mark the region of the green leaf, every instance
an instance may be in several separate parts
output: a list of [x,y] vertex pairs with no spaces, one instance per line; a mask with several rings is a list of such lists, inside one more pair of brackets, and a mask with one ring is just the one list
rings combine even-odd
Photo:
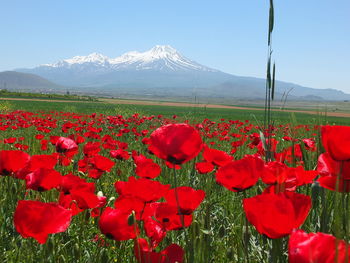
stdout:
[[275,62],[273,65],[272,80],[272,86],[271,97],[273,101],[274,99],[275,85]]
[[269,17],[269,29],[268,40],[268,44],[270,47],[271,40],[271,36],[273,31],[274,25],[274,7],[273,0],[270,0],[270,4]]

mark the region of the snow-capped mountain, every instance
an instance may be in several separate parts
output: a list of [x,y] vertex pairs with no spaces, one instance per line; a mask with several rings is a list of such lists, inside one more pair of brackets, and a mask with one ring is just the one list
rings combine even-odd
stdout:
[[[97,52],[86,56],[76,56],[72,58],[62,60],[52,64],[44,64],[32,69],[21,69],[15,70],[25,73],[35,74],[52,82],[67,87],[72,87],[86,93],[103,94],[111,96],[120,96],[124,94],[141,96],[164,97],[192,97],[195,91],[197,97],[201,96],[221,99],[236,98],[265,99],[265,79],[258,78],[234,76],[202,65],[187,58],[170,46],[162,46],[158,45],[145,52],[132,51],[115,58],[110,58]],[[280,99],[287,90],[293,90],[289,94],[289,98],[301,99],[305,98],[310,99],[350,100],[350,96],[340,91],[334,90],[324,90],[307,88],[291,83],[276,81],[275,98]]]
[[204,66],[203,66],[183,56],[175,49],[168,45],[163,46],[158,45],[145,52],[132,51],[115,58],[108,58],[108,57],[98,53],[93,53],[86,56],[76,56],[72,58],[63,60],[52,64],[45,64],[38,67],[39,68],[51,68],[82,69],[86,70],[90,66],[95,69],[100,67],[106,71],[131,70],[145,70],[174,71],[178,72],[183,71],[204,71],[213,72],[217,71]]
[[110,59],[108,57],[101,54],[96,53],[92,53],[87,56],[76,56],[72,58],[63,60],[60,61],[52,64],[44,64],[38,67],[51,67],[55,68],[64,67],[71,67],[72,65],[79,64],[83,64],[88,63],[97,64],[102,66],[109,65],[109,61]]
[[194,85],[196,86],[216,84],[229,79],[231,75],[209,68],[187,58],[181,54],[175,49],[168,45],[158,45],[147,51],[143,52],[134,51],[128,52],[118,57],[110,58],[97,52],[86,56],[77,56],[50,64],[44,64],[32,69],[18,69],[17,71],[28,73],[36,74],[61,85],[69,86],[92,87],[97,87],[114,85],[116,87],[160,87],[169,86],[173,87],[184,86],[189,87]]

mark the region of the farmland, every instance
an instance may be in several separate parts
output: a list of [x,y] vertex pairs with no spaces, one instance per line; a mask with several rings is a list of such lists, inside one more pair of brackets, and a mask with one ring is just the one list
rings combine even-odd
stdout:
[[[266,132],[262,127],[264,112],[259,110],[155,105],[134,105],[92,102],[0,101],[1,154],[0,165],[0,254],[4,262],[236,262],[286,262],[291,259],[291,234],[294,240],[292,245],[308,254],[298,246],[298,239],[305,238],[306,233],[326,233],[331,243],[337,244],[337,249],[323,247],[328,256],[336,251],[336,257],[343,259],[349,255],[341,240],[348,241],[350,226],[348,218],[349,199],[346,169],[332,170],[336,165],[347,167],[347,160],[337,161],[323,154],[324,162],[318,157],[330,147],[321,142],[322,137],[338,134],[332,143],[332,153],[337,152],[339,140],[348,143],[348,134],[320,127],[327,124],[348,125],[348,118],[285,112],[273,112],[273,127],[270,141],[265,140]],[[271,145],[272,159],[267,161],[267,145]],[[348,154],[346,150],[335,157],[340,158]],[[323,236],[319,242],[323,246]]]

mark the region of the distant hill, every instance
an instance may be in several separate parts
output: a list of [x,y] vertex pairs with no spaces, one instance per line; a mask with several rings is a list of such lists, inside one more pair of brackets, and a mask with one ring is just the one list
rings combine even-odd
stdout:
[[[238,99],[265,99],[265,79],[260,78],[236,76],[202,65],[184,56],[170,46],[157,46],[145,52],[132,51],[115,58],[110,58],[101,54],[95,53],[85,56],[77,56],[50,64],[44,64],[31,69],[17,69],[21,72],[35,74],[60,85],[75,87],[74,91],[91,94],[113,96],[144,96],[162,98],[168,97],[179,98],[190,98],[194,96],[206,98],[215,98],[216,100],[233,98]],[[288,99],[295,100],[350,100],[350,95],[335,89],[316,89],[276,80],[276,100],[281,98],[288,93]]]
[[5,89],[15,91],[21,91],[44,92],[65,92],[67,89],[62,86],[58,85],[44,78],[34,74],[24,73],[13,71],[5,71],[0,73],[0,89]]

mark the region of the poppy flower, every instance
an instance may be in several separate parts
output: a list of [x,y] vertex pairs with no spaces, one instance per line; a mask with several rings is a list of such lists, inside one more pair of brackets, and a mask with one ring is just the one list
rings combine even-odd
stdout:
[[29,146],[27,145],[22,144],[18,143],[17,143],[13,146],[16,148],[20,150],[28,150],[29,148]]
[[263,156],[265,156],[267,148],[266,150],[265,147],[269,145],[270,147],[270,151],[271,153],[275,153],[277,148],[277,144],[279,143],[276,139],[272,138],[270,139],[265,139],[265,144],[261,139],[260,141],[258,145],[257,144],[257,149],[258,149],[257,153]]
[[57,163],[58,159],[57,153],[53,153],[55,154],[47,155],[32,155],[29,162],[27,164],[24,168],[16,172],[15,177],[21,179],[25,179],[27,175],[28,174],[35,171],[40,168],[47,169],[53,169]]
[[98,202],[99,202],[97,206],[91,210],[90,216],[93,217],[99,217],[101,213],[101,208],[105,206],[107,203],[107,197],[102,195],[104,194],[101,191],[97,193]]
[[182,164],[192,159],[198,155],[202,148],[202,141],[201,137],[199,133],[196,129],[192,127],[187,124],[182,123],[180,124],[169,124],[161,127],[157,129],[151,134],[150,139],[149,151],[153,153],[158,157],[165,160],[175,164]]
[[38,201],[20,200],[17,205],[14,215],[14,224],[17,232],[21,234],[21,236],[25,238],[32,237],[42,244],[46,242],[49,234],[63,232],[69,227],[71,220],[72,212],[55,203],[43,203]]
[[223,151],[215,149],[212,149],[206,146],[204,146],[203,157],[206,161],[211,163],[217,166],[224,166],[229,163],[233,160],[233,156],[230,155]]
[[40,146],[41,151],[47,151],[48,149],[48,140],[43,139],[43,140],[40,141],[41,147]]
[[167,167],[171,169],[180,170],[181,168],[181,166],[177,164],[174,164],[170,162],[166,161],[165,163]]
[[290,235],[288,252],[289,256],[289,263],[311,263],[315,262],[330,263],[339,263],[346,262],[350,261],[350,254],[349,245],[343,240],[338,240],[333,236],[328,234],[320,233],[306,233],[301,230],[296,230]]
[[[64,192],[61,192],[59,198],[59,204],[68,209],[71,209],[72,207],[77,208],[74,214],[75,215],[84,210],[99,207],[100,203],[100,200],[98,196],[93,192],[87,188],[74,188],[72,189],[71,189],[69,194],[65,194]],[[76,202],[71,202],[74,201]]]
[[273,187],[268,190],[277,192],[275,193],[286,191],[284,190],[291,191],[295,191],[297,187],[303,185],[312,183],[315,178],[318,174],[318,172],[313,170],[307,171],[309,170],[304,170],[303,166],[293,167],[289,167],[279,162],[271,162],[264,166],[262,175],[262,179],[264,183],[273,185],[271,186]]
[[140,239],[135,240],[134,246],[134,250],[135,256],[138,262],[141,263],[182,263],[184,260],[184,251],[180,246],[176,244],[172,244],[160,252],[156,252],[152,250],[149,246],[148,242],[144,239],[138,238]]
[[338,161],[334,160],[328,152],[327,152],[320,155],[318,159],[317,170],[321,176],[318,180],[321,186],[328,189],[333,191],[344,192],[350,192],[350,161]]
[[142,200],[136,197],[132,196],[127,196],[121,195],[115,200],[114,205],[115,208],[118,209],[131,213],[133,211],[135,212],[135,216],[137,220],[141,220],[150,215],[149,215],[145,213],[146,207],[146,203]]
[[249,188],[255,185],[260,177],[261,171],[263,167],[263,161],[260,157],[252,155],[246,155],[245,157],[239,160],[233,161],[226,165],[222,167],[220,167],[216,173],[216,180],[218,184],[220,184],[229,190],[235,192],[239,192]]
[[302,139],[302,141],[304,144],[306,148],[306,150],[312,151],[316,151],[316,143],[314,139],[312,138],[304,138],[306,139]]
[[46,191],[57,187],[60,185],[62,177],[60,173],[53,169],[40,168],[26,175],[25,179],[26,181],[26,188],[42,192],[42,191]]
[[165,196],[166,201],[171,205],[176,206],[180,208],[181,213],[186,214],[191,214],[201,203],[204,199],[206,193],[202,190],[196,190],[190,187],[184,186],[181,187],[179,187],[169,190]]
[[185,214],[181,213],[176,205],[167,203],[153,203],[149,205],[154,209],[154,216],[158,222],[160,222],[164,228],[168,231],[173,230],[179,230],[190,226],[192,222],[193,218],[193,214]]
[[67,157],[71,158],[72,157],[76,154],[78,153],[78,147],[74,140],[64,137],[59,137],[55,143],[56,149],[57,152],[62,154]]
[[102,212],[99,222],[100,231],[109,238],[120,241],[127,240],[135,238],[138,232],[138,227],[134,224],[129,225],[129,217],[132,214],[120,209],[115,209],[108,207]]
[[46,136],[42,134],[36,134],[35,137],[35,139],[40,140],[44,138]]
[[78,160],[79,171],[86,173],[88,173],[88,176],[92,178],[97,179],[101,177],[104,172],[110,172],[111,168],[113,167],[115,163],[108,158],[100,155],[95,155],[91,157],[86,157],[82,160]]
[[59,190],[65,193],[65,194],[69,194],[71,190],[75,188],[79,189],[86,188],[87,191],[94,192],[95,190],[95,184],[93,183],[87,183],[85,179],[81,178],[78,176],[74,175],[71,173],[68,174],[63,176],[62,177],[61,182],[59,188]]
[[129,153],[126,151],[122,149],[119,149],[115,150],[111,150],[110,152],[110,156],[113,158],[115,158],[119,160],[128,160],[130,157]]
[[305,221],[311,207],[311,198],[305,195],[293,192],[286,192],[277,194],[271,193],[261,194],[254,197],[243,199],[243,207],[248,220],[256,229],[260,234],[264,234],[270,238],[279,238],[290,234],[294,228],[299,228],[301,224]]
[[57,141],[59,140],[60,136],[57,136],[51,135],[49,139],[51,144],[54,145],[56,145]]
[[278,181],[282,181],[278,179],[281,174],[287,169],[288,169],[288,166],[282,162],[276,161],[271,161],[273,162],[268,162],[268,163],[264,165],[264,169],[262,170],[261,177],[262,181],[266,184],[274,184]]
[[325,125],[327,126],[322,126],[321,131],[321,137],[323,146],[326,151],[330,154],[331,158],[337,161],[343,161],[350,160],[350,126],[342,126],[334,125],[336,126]]
[[275,159],[278,161],[283,162],[287,161],[288,163],[292,164],[293,162],[302,163],[303,159],[301,148],[300,144],[294,144],[294,146],[289,147],[285,149],[281,152],[279,153],[275,153]]
[[138,198],[144,202],[154,202],[158,200],[162,197],[169,191],[170,185],[164,185],[159,182],[143,178],[136,179],[132,175],[127,182],[122,181],[118,181],[114,184],[116,191],[119,195],[128,196],[132,196]]
[[25,152],[17,150],[4,150],[0,151],[0,175],[10,175],[15,173],[21,169],[25,167],[26,167],[30,160],[30,155]]
[[13,137],[9,137],[11,138],[7,138],[2,141],[6,144],[12,144],[16,142],[17,140],[17,138]]
[[208,162],[204,161],[206,162],[199,162],[195,164],[195,167],[198,173],[203,174],[205,174],[213,171],[215,167],[212,163]]
[[85,144],[83,148],[83,152],[85,156],[90,157],[91,157],[99,153],[101,149],[100,148],[100,143],[98,142],[89,142]]
[[161,241],[165,238],[167,232],[161,223],[154,220],[150,217],[148,217],[148,218],[144,220],[144,227],[145,233],[150,240],[150,243],[152,248],[156,248]]
[[136,166],[135,173],[140,177],[148,178],[151,179],[155,178],[159,176],[161,172],[161,167],[151,159],[147,158],[143,158],[145,159],[140,159],[137,161],[135,161]]

